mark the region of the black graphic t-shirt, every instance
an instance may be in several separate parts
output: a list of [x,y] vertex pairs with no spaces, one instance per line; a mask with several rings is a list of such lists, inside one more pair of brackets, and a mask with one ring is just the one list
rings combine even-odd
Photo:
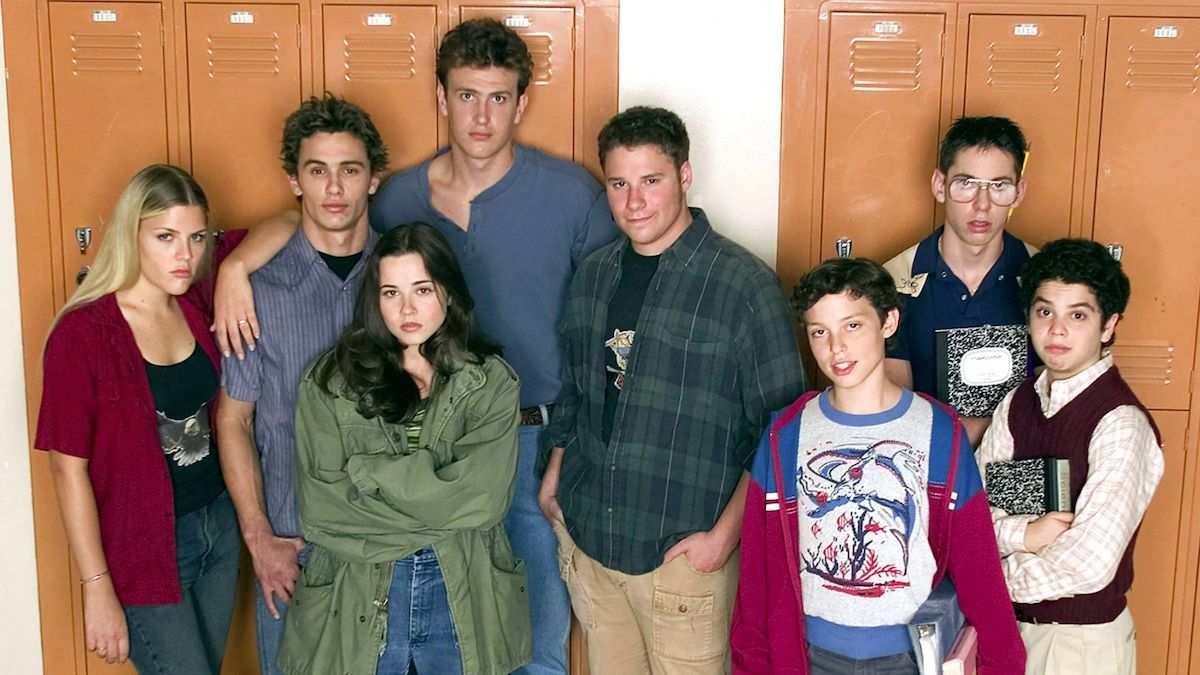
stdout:
[[161,366],[146,362],[145,366],[155,407],[160,442],[164,451],[172,483],[176,518],[207,505],[225,490],[212,435],[209,414],[209,402],[216,393],[219,385],[216,371],[203,350],[197,345],[189,357],[177,364]]
[[611,436],[620,393],[624,385],[625,375],[635,339],[635,328],[642,308],[649,283],[657,270],[659,256],[643,256],[636,253],[630,245],[626,250],[622,258],[621,278],[608,308],[605,341],[601,347],[605,354],[607,382],[602,422],[603,440],[607,443]]

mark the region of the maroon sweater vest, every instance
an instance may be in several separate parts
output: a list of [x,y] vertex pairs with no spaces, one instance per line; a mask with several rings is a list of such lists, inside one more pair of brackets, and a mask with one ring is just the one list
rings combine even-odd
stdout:
[[[1014,460],[1050,456],[1070,460],[1070,492],[1073,504],[1077,504],[1089,470],[1088,447],[1093,433],[1102,417],[1121,405],[1132,405],[1142,410],[1160,442],[1159,432],[1152,418],[1120,376],[1116,367],[1112,367],[1048,420],[1042,413],[1040,402],[1034,387],[1034,378],[1029,378],[1018,387],[1011,404],[1008,420],[1014,444]],[[1136,529],[1120,561],[1114,578],[1105,588],[1093,593],[1029,604],[1015,603],[1014,608],[1018,620],[1038,623],[1093,624],[1108,623],[1116,619],[1126,606],[1125,596],[1133,581],[1133,553],[1137,535]]]

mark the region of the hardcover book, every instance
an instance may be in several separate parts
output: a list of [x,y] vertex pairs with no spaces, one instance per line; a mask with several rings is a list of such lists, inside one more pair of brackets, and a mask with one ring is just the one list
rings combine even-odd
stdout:
[[978,327],[937,330],[935,334],[937,398],[954,407],[964,417],[990,417],[1003,396],[1022,382],[1028,373],[1028,331],[1025,325],[1012,325],[998,326],[987,325]]
[[1070,467],[1069,460],[1051,457],[988,463],[985,467],[985,482],[988,501],[991,506],[1002,509],[1011,515],[1042,515],[1051,511],[1073,511],[1073,506],[1070,491]]
[[973,626],[966,624],[959,633],[942,666],[942,675],[975,675],[976,670],[978,647],[977,631]]
[[956,589],[948,577],[944,577],[939,585],[933,589],[930,595],[913,616],[908,625],[908,629],[920,675],[937,675],[942,672],[943,665],[952,643],[964,624],[965,618],[958,604]]

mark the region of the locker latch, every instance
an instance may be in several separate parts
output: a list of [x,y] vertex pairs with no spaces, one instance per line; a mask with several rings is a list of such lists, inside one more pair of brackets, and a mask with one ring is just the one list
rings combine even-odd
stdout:
[[845,258],[850,256],[852,249],[852,238],[846,237],[840,237],[835,242],[835,250],[837,257]]
[[92,227],[77,227],[75,230],[75,238],[81,254],[85,254],[90,245],[92,237]]
[[1113,259],[1119,262],[1122,260],[1124,248],[1123,245],[1116,243],[1106,245],[1106,249]]

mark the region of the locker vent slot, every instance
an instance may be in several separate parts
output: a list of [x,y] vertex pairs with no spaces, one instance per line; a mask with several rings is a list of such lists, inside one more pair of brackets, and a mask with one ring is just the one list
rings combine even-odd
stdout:
[[253,35],[208,35],[209,77],[275,76],[279,74],[279,36],[274,33]]
[[1020,90],[1057,91],[1061,79],[1062,50],[1054,46],[1035,46],[1026,44],[1004,43],[991,43],[988,52],[988,85],[995,89]]
[[524,33],[520,36],[525,40],[533,62],[533,74],[531,84],[536,85],[547,85],[552,82],[554,65],[553,60],[553,54],[555,46],[551,35],[547,34]]
[[1120,368],[1122,377],[1131,383],[1158,385],[1171,385],[1174,363],[1175,349],[1169,342],[1161,340],[1131,340],[1116,343],[1111,348],[1115,364]]
[[122,73],[139,73],[143,71],[143,34],[139,32],[125,34],[71,34],[72,71],[76,76],[91,72]]
[[1130,45],[1126,72],[1126,87],[1132,89],[1172,90],[1196,93],[1200,84],[1200,50],[1180,48],[1142,48]]
[[347,34],[343,40],[344,52],[343,75],[346,81],[370,81],[403,80],[412,79],[416,73],[416,36],[409,33],[400,35]]
[[915,91],[920,87],[922,60],[921,44],[914,40],[867,38],[854,38],[851,42],[849,72],[852,88],[856,90],[889,91]]

